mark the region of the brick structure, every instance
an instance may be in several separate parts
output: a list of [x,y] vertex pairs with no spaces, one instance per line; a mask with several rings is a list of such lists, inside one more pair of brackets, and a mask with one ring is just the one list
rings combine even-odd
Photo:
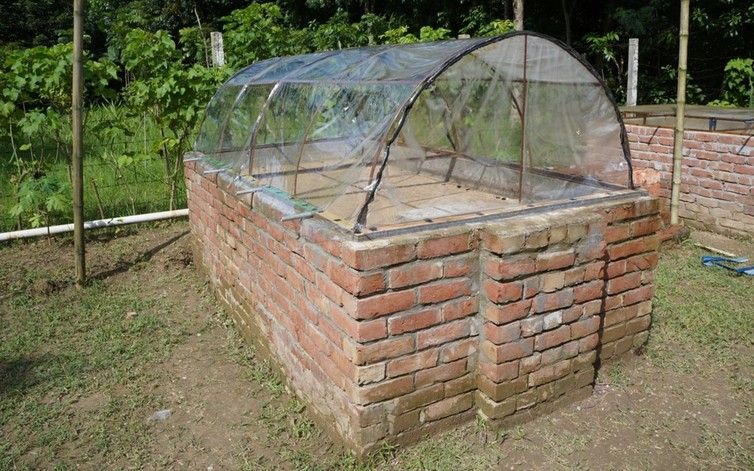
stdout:
[[597,364],[642,344],[648,337],[660,222],[657,199],[628,192],[611,200],[535,215],[513,217],[493,223],[460,224],[446,229],[430,229],[372,240],[359,240],[324,219],[281,221],[282,217],[294,212],[292,204],[265,191],[237,197],[233,180],[223,173],[204,174],[201,161],[190,161],[185,168],[197,262],[205,270],[218,297],[230,311],[246,337],[268,349],[292,387],[323,425],[361,454],[384,442],[408,444],[436,431],[467,421],[476,415],[502,422],[520,421],[591,393]]
[[[686,131],[684,135],[684,147],[679,215],[689,226],[735,236],[754,237],[754,136],[714,132]],[[635,184],[645,188],[652,194],[662,198],[662,212],[667,216],[671,189],[673,145],[673,129],[635,125],[626,125],[631,150]]]

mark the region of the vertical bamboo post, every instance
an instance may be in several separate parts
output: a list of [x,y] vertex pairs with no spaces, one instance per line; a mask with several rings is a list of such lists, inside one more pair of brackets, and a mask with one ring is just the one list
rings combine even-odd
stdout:
[[679,52],[677,86],[676,113],[674,136],[673,168],[672,177],[671,200],[671,224],[678,224],[679,220],[678,213],[681,180],[685,114],[686,90],[687,60],[689,28],[689,16],[690,0],[681,0],[681,5],[679,39]]
[[515,31],[522,31],[524,28],[524,0],[514,0],[514,15]]
[[83,209],[83,129],[82,112],[83,90],[83,20],[84,0],[74,0],[73,51],[72,90],[72,155],[74,242],[76,274],[76,287],[82,287],[86,281]]

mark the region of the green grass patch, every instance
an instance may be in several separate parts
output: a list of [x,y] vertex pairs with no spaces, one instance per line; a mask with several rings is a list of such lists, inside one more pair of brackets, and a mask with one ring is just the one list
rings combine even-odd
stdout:
[[654,300],[653,322],[648,351],[652,359],[662,365],[682,369],[688,372],[698,370],[697,365],[706,364],[712,374],[722,368],[726,369],[742,367],[748,369],[754,366],[754,359],[741,353],[749,350],[754,344],[754,317],[752,313],[754,309],[754,278],[739,276],[720,268],[704,267],[699,260],[703,252],[688,243],[672,250],[664,250],[656,275],[656,296]]

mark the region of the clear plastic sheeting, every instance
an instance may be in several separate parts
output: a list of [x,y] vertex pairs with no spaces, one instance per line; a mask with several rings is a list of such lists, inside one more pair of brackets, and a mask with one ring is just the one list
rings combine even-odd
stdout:
[[221,87],[209,105],[195,148],[214,164],[252,184],[279,189],[298,202],[345,227],[362,233],[391,227],[497,213],[530,204],[560,201],[632,187],[626,134],[615,103],[592,69],[573,51],[557,41],[532,33],[514,33],[502,37],[351,49],[264,60],[242,70]]

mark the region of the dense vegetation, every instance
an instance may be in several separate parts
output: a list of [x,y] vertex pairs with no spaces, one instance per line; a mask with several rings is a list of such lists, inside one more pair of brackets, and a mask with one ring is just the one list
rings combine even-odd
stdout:
[[[89,108],[86,121],[88,169],[87,216],[151,210],[157,194],[164,199],[157,207],[181,206],[180,156],[189,148],[204,106],[220,83],[241,66],[267,57],[363,45],[438,40],[462,34],[481,36],[500,34],[512,29],[510,0],[385,0],[278,0],[269,4],[239,0],[87,0],[87,97]],[[69,211],[68,162],[70,139],[71,2],[67,0],[11,0],[0,26],[0,229],[45,225],[67,217]],[[626,39],[640,37],[640,103],[669,102],[674,98],[678,8],[675,0],[543,0],[526,2],[525,28],[555,36],[572,45],[596,66],[620,102],[624,97]],[[754,74],[751,55],[754,44],[754,5],[748,0],[710,0],[692,3],[689,102],[745,106],[754,105]],[[224,31],[227,66],[219,69],[208,67],[209,31]]]

